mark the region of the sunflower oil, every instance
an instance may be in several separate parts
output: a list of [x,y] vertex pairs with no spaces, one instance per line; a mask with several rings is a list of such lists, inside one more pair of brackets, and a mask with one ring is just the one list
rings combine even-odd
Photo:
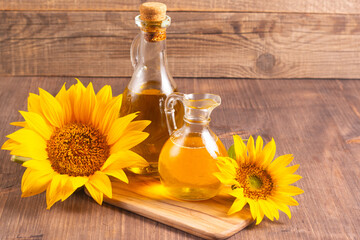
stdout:
[[[164,109],[163,105],[167,96],[158,89],[144,89],[139,93],[135,93],[126,88],[123,94],[123,104],[120,112],[120,116],[124,116],[130,113],[140,112],[135,120],[150,120],[151,123],[144,131],[150,134],[147,139],[146,139],[138,145],[131,149],[133,151],[140,155],[147,160],[149,164],[149,168],[129,168],[130,171],[139,174],[157,172],[158,166],[157,167],[160,152],[164,143],[169,139],[169,134],[166,123]],[[177,105],[176,107],[177,115],[177,122],[180,126],[182,123],[183,109],[181,105]]]
[[177,198],[185,200],[203,200],[211,198],[217,194],[221,185],[220,181],[212,174],[219,171],[216,165],[216,160],[217,156],[226,156],[227,152],[224,146],[219,139],[216,140],[215,145],[204,145],[204,141],[200,135],[195,134],[186,137],[181,145],[177,144],[172,137],[165,144],[161,153],[159,163],[159,171],[162,182],[171,195]]

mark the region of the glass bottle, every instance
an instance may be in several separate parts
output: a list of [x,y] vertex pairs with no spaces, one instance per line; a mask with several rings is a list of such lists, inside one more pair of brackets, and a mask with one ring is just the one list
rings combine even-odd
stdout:
[[[213,109],[220,105],[221,101],[219,95],[207,94],[189,94],[173,93],[166,99],[165,108],[169,130],[171,135],[165,144],[160,154],[159,163],[159,172],[162,183],[171,195],[177,198],[185,200],[203,200],[208,199],[216,195],[221,187],[221,182],[212,174],[218,171],[216,164],[216,158],[219,156],[227,156],[227,152],[224,146],[218,137],[209,129],[210,115]],[[184,106],[184,123],[182,127],[177,130],[177,124],[174,117],[174,105],[177,101],[181,101]]]
[[[166,52],[166,28],[170,26],[171,19],[166,13],[166,5],[158,3],[144,3],[140,8],[140,14],[135,19],[135,23],[141,30],[134,40],[131,47],[131,59],[134,70],[132,77],[123,94],[122,106],[120,112],[120,117],[135,112],[139,112],[138,117],[134,120],[151,120],[151,124],[144,130],[150,134],[146,140],[135,147],[132,150],[146,159],[149,163],[149,167],[145,168],[129,168],[130,171],[139,174],[145,174],[157,172],[158,166],[157,166],[159,154],[163,145],[169,137],[166,123],[166,119],[164,109],[164,104],[167,96],[178,89],[173,79],[168,70]],[[156,4],[155,11],[160,7],[165,7],[165,11],[161,14],[154,17],[154,10],[149,16],[145,11],[149,6],[146,4]],[[142,8],[145,15],[141,12]],[[183,110],[179,108],[178,111]]]

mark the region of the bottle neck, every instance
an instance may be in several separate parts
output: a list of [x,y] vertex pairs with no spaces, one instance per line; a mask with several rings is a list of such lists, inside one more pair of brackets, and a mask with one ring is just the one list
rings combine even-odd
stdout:
[[142,20],[138,15],[135,19],[136,25],[140,28],[140,32],[134,40],[131,46],[131,52],[130,50],[132,64],[134,68],[134,72],[131,80],[128,86],[129,90],[135,93],[139,93],[151,89],[160,90],[160,93],[168,95],[175,91],[176,85],[172,78],[167,66],[166,47],[166,29],[170,24],[170,17],[167,16],[165,20],[158,22],[154,22]]
[[152,21],[142,20],[139,14],[135,19],[135,23],[141,30],[140,36],[140,40],[138,52],[138,63],[139,63],[147,68],[147,70],[161,71],[166,70],[167,66],[166,49],[166,29],[171,25],[171,19],[168,15],[163,21]]
[[153,69],[166,68],[167,64],[166,49],[166,40],[156,41],[148,41],[149,39],[149,32],[147,32],[141,31],[140,39],[140,43],[139,52],[140,50],[139,58],[138,60],[140,64],[145,65],[150,71],[153,67]]
[[203,121],[198,121],[191,119],[189,119],[184,116],[184,125],[185,127],[189,127],[192,131],[197,132],[201,132],[205,129],[208,129],[209,127],[209,125],[210,119]]

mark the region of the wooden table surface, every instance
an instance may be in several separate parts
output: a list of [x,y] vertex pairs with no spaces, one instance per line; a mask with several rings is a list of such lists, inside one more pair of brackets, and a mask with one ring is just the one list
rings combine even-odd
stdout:
[[[211,126],[227,147],[231,144],[231,134],[239,134],[244,137],[251,135],[262,135],[267,142],[273,137],[277,145],[277,156],[292,153],[295,157],[293,164],[301,164],[298,172],[304,178],[295,184],[306,192],[295,197],[301,205],[291,208],[292,220],[281,212],[279,221],[273,222],[266,219],[259,226],[251,225],[229,239],[360,239],[360,179],[360,80],[298,80],[210,79],[176,78],[179,88],[182,92],[210,92],[220,94],[222,98],[222,105],[213,112]],[[157,239],[200,239],[181,231],[121,209],[106,204],[100,206],[82,192],[77,192],[64,202],[55,204],[50,210],[46,210],[45,193],[28,198],[21,198],[20,184],[24,168],[10,161],[9,151],[0,151],[0,239]],[[28,92],[38,93],[38,86],[53,94],[57,93],[63,83],[74,84],[75,80],[69,77],[0,77],[0,145],[6,140],[6,136],[16,129],[10,122],[22,120],[18,110],[26,110]],[[112,85],[115,94],[120,94],[129,80],[128,78],[80,78],[85,84],[93,81],[96,91],[106,84]]]

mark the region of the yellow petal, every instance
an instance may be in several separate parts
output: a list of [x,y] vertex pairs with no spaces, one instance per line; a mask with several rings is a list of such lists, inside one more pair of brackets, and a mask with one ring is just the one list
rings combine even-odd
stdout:
[[277,178],[276,180],[278,185],[282,185],[281,186],[292,184],[301,179],[302,179],[302,176],[298,175],[290,174],[292,175],[289,175],[281,176],[281,178]]
[[285,194],[281,193],[279,193],[277,192],[274,196],[270,197],[276,202],[282,203],[290,206],[295,206],[299,205],[297,201],[291,197]]
[[63,126],[64,124],[64,113],[61,105],[57,100],[56,98],[46,91],[40,88],[39,87],[40,99],[40,107],[41,105],[42,112],[45,117],[50,123],[51,125],[56,127],[59,128]]
[[109,145],[111,145],[118,141],[121,136],[130,122],[135,118],[137,117],[137,113],[133,113],[117,119],[116,119],[112,125],[110,129],[107,137],[107,141]]
[[73,107],[74,118],[76,122],[82,122],[81,120],[83,119],[82,114],[83,101],[85,93],[85,88],[82,84],[78,82],[78,84],[74,85],[71,86],[69,90],[70,98],[71,101],[73,101],[71,104]]
[[64,83],[62,87],[55,97],[58,101],[59,103],[63,102],[61,101],[64,100],[64,96],[65,96],[67,91],[66,90],[66,83]]
[[93,126],[99,129],[100,129],[100,124],[103,119],[104,114],[105,116],[106,111],[110,109],[112,97],[112,91],[111,86],[107,85],[106,85],[97,93],[96,97],[96,101],[93,114],[92,117],[92,122]]
[[29,112],[33,112],[39,114],[43,117],[43,116],[40,104],[40,96],[32,93],[30,93],[28,99],[28,110]]
[[105,174],[116,178],[126,183],[128,183],[129,182],[127,177],[124,171],[121,169],[112,170],[107,169],[103,171]]
[[267,198],[266,201],[267,206],[268,204],[268,209],[270,209],[270,212],[271,210],[273,216],[274,216],[276,220],[279,220],[279,212],[277,206],[273,201],[271,198]]
[[121,106],[122,98],[118,96],[118,97],[113,98],[108,106],[107,105],[106,111],[103,115],[102,113],[102,118],[100,122],[99,128],[104,135],[106,135],[109,133],[110,129],[114,122],[118,117],[120,110]]
[[254,161],[256,158],[256,152],[254,146],[254,140],[252,136],[250,136],[247,143],[247,148],[249,159],[251,162],[255,162]]
[[67,92],[68,96],[68,100],[70,104],[71,107],[72,105],[72,116],[71,121],[75,121],[75,115],[79,112],[75,112],[74,105],[75,107],[77,96],[78,98],[77,87],[76,89],[75,85],[71,85]]
[[46,144],[46,142],[39,134],[32,130],[23,128],[7,136],[9,138],[13,140],[19,144],[17,145],[13,145],[12,152],[13,155],[15,155],[27,157],[35,159],[43,160],[47,159]]
[[286,204],[279,202],[275,199],[274,200],[271,196],[270,198],[273,203],[274,204],[275,204],[278,209],[286,214],[289,218],[290,220],[291,218],[291,212],[289,208]]
[[19,146],[19,143],[13,140],[13,139],[9,139],[2,145],[1,149],[6,150],[10,150],[10,151],[16,147]]
[[258,158],[261,159],[262,159],[262,163],[258,163],[264,168],[267,168],[273,159],[275,155],[276,151],[276,145],[274,139],[273,139],[268,143],[266,144],[263,150]]
[[89,179],[88,177],[78,176],[76,177],[72,177],[70,178],[72,182],[73,185],[76,189],[83,186]]
[[232,197],[233,196],[237,198],[244,198],[243,189],[244,188],[237,188],[233,190],[229,193]]
[[103,131],[101,124],[102,120],[103,120],[103,116],[105,116],[105,114],[110,108],[109,104],[102,103],[97,100],[96,101],[96,102],[92,116],[91,122],[94,127],[101,130],[102,133]]
[[105,104],[111,100],[112,98],[112,89],[110,85],[104,85],[106,86],[102,87],[96,95],[96,97],[97,101],[101,104]]
[[297,171],[297,169],[298,169],[300,165],[298,163],[297,165],[289,166],[291,167],[281,168],[273,168],[270,172],[267,168],[267,170],[272,176],[281,176],[290,175]]
[[127,128],[126,127],[126,131],[143,131],[150,123],[151,125],[151,121],[147,120],[137,120],[139,121],[134,121],[130,123],[129,124]]
[[111,104],[115,106],[116,107],[116,111],[119,112],[120,112],[121,107],[122,103],[122,98],[123,100],[122,94],[119,95],[115,97],[113,97],[112,101],[111,99]]
[[137,131],[130,131],[125,133],[124,133],[120,139],[111,147],[110,153],[112,154],[123,150],[127,150],[132,148],[145,140],[149,135],[149,133]]
[[107,197],[112,198],[112,188],[111,183],[107,175],[99,171],[96,172],[91,177],[90,175],[89,182],[89,183],[97,189],[99,190],[107,196]]
[[11,150],[10,154],[12,155],[26,158],[31,159],[45,160],[47,159],[47,155],[43,155],[39,152],[37,152],[33,149],[27,147],[23,147],[23,145],[17,145]]
[[67,199],[68,197],[72,195],[72,194],[76,189],[73,185],[71,179],[70,181],[70,176],[66,181],[62,187],[62,192],[61,201],[63,201]]
[[96,103],[96,98],[92,83],[89,83],[89,84],[86,89],[78,79],[77,78],[78,82],[74,87],[75,94],[74,99],[74,110],[75,120],[85,124],[90,122],[92,118],[92,115],[97,113],[94,110]]
[[26,182],[28,177],[33,170],[29,169],[26,169],[22,177],[21,184],[21,191],[24,191],[24,187],[25,183]]
[[238,166],[238,165],[234,159],[227,157],[218,157],[216,163],[221,173],[222,173],[228,177],[229,178],[235,178],[236,176],[236,169]]
[[238,183],[234,178],[230,178],[226,175],[220,172],[216,172],[212,174],[219,180],[219,181],[225,185],[237,185]]
[[80,111],[82,111],[81,117],[81,121],[85,123],[88,123],[91,119],[93,113],[94,115],[94,110],[96,103],[96,96],[93,87],[92,83],[90,82],[87,87],[84,93],[84,95],[81,102],[81,107]]
[[35,131],[41,135],[45,140],[49,140],[53,131],[51,127],[47,125],[45,121],[40,115],[36,113],[20,111],[21,115],[23,116],[27,123],[30,129],[34,130]]
[[22,166],[33,170],[40,171],[44,174],[49,174],[54,172],[54,170],[52,169],[50,161],[46,160],[28,160],[22,164]]
[[26,127],[27,125],[25,121],[21,122],[14,122],[10,123],[10,125],[15,126],[22,127]]
[[120,169],[130,167],[144,167],[148,166],[148,164],[146,160],[142,157],[134,152],[129,150],[124,150],[111,155],[110,156],[101,168],[101,170],[104,170],[108,168],[111,169]]
[[260,209],[262,209],[262,210],[267,217],[272,221],[274,220],[274,217],[271,210],[268,205],[266,201],[266,200],[259,199],[258,201]]
[[257,225],[262,221],[264,217],[264,213],[263,210],[259,207],[256,217],[256,225]]
[[237,212],[241,211],[247,202],[246,202],[245,198],[237,198],[232,205],[227,214],[230,215],[231,215]]
[[263,140],[260,135],[259,137],[258,135],[256,142],[256,156],[259,156],[260,152],[261,153],[263,146]]
[[275,171],[277,169],[286,167],[289,163],[291,163],[294,158],[292,154],[286,154],[288,155],[283,155],[278,157],[269,165],[268,170],[271,171]]
[[[221,161],[217,161],[216,163],[220,172],[215,172],[213,175],[219,179],[223,184],[230,185],[238,185],[238,183],[236,180],[236,171],[235,167],[231,164],[226,164],[227,160],[226,162]],[[232,160],[232,161],[236,162],[233,160]]]
[[293,196],[298,195],[303,193],[305,192],[301,189],[295,186],[279,186],[275,189],[279,192],[282,192],[284,194],[288,194],[286,195]]
[[97,189],[91,184],[88,182],[86,182],[85,185],[86,188],[94,200],[100,205],[102,205],[103,199],[103,193]]
[[77,80],[77,84],[76,82],[75,86],[81,89],[85,89],[85,87],[82,83],[78,78],[74,78]]
[[34,131],[29,129],[23,128],[22,128],[6,136],[6,137],[11,139],[19,144],[20,144],[23,139],[26,138],[35,138],[36,140],[41,141],[41,144],[45,143],[46,145],[46,141],[38,134]]
[[64,124],[69,124],[67,123],[71,122],[72,114],[72,107],[70,101],[69,94],[66,90],[65,86],[65,82],[64,84],[59,92],[55,97],[61,105],[64,113]]
[[237,162],[243,162],[246,158],[246,146],[240,136],[236,135],[234,135],[233,138],[234,144],[234,148]]
[[85,177],[79,176],[77,177],[69,177],[64,185],[62,190],[63,192],[61,200],[63,201],[67,199],[70,195],[80,187],[84,186],[87,181],[88,181],[88,177]]
[[271,208],[272,213],[276,220],[279,220],[279,211],[277,209],[273,208]]
[[65,177],[60,174],[54,174],[54,175],[50,183],[47,188],[46,193],[47,209],[50,209],[53,205],[55,203],[60,200],[61,200],[62,196],[62,186],[64,183],[63,179]]
[[259,214],[259,208],[260,210],[258,202],[254,200],[248,198],[247,201],[250,207],[250,211],[253,219],[257,219],[256,218]]
[[54,174],[52,173],[48,173],[44,174],[43,172],[39,171],[35,171],[30,169],[26,169],[25,173],[23,174],[22,181],[21,189],[22,191],[22,197],[27,197],[35,195],[45,191],[52,178]]

